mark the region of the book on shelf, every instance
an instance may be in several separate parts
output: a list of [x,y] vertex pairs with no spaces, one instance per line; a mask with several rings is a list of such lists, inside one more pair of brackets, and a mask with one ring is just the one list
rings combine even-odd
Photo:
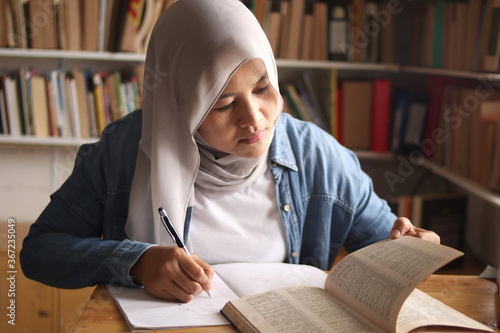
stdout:
[[391,88],[391,81],[381,79],[373,80],[373,90],[372,113],[371,136],[371,151],[378,152],[387,152],[389,148],[390,118],[391,116],[391,95],[392,97]]
[[494,141],[493,146],[494,146],[492,162],[492,170],[491,177],[489,185],[490,189],[497,191],[500,191],[500,118],[496,123],[495,128]]
[[372,111],[373,89],[373,82],[366,80],[345,80],[341,82],[342,88],[342,110],[339,111],[342,113],[342,122],[340,125],[342,128],[342,144],[351,149],[370,149],[371,141]]
[[31,92],[31,96],[32,105],[35,106],[33,114],[34,135],[36,136],[45,137],[49,136],[49,118],[47,98],[47,89],[46,84],[45,77],[40,75],[33,75],[30,79]]
[[86,0],[81,3],[83,10],[83,19],[82,42],[82,50],[93,51],[98,51],[99,26],[99,22],[102,18],[100,16],[100,0]]
[[143,14],[145,7],[145,0],[139,0],[137,1],[130,1],[128,6],[121,43],[120,46],[120,51],[131,52],[136,52],[138,49],[137,44],[138,44],[137,40]]
[[30,27],[31,47],[35,49],[56,49],[60,46],[58,44],[56,18],[56,10],[54,2],[49,0],[29,0],[29,7]]
[[291,59],[300,59],[301,38],[302,34],[301,35],[305,4],[305,0],[290,0],[290,18],[288,30],[288,34],[286,42],[286,53],[284,58]]
[[19,95],[17,87],[17,78],[4,74],[2,76],[2,84],[5,106],[5,113],[4,117],[7,121],[7,127],[10,135],[14,136],[18,136],[22,134],[21,116],[20,118],[21,111],[19,103]]
[[444,264],[462,255],[460,251],[441,245],[410,237],[403,237],[396,240],[387,240],[370,245],[346,256],[329,273],[323,288],[304,286],[285,287],[229,301],[220,311],[240,330],[246,332],[285,332],[298,329],[310,331],[379,332],[407,332],[419,327],[432,326],[448,326],[489,332],[493,330],[467,317],[415,288],[419,282]]

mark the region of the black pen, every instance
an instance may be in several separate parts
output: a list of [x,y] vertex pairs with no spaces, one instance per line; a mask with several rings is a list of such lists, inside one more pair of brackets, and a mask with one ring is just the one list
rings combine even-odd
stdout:
[[[162,222],[172,239],[174,243],[176,243],[178,247],[183,249],[187,254],[187,255],[191,256],[187,248],[180,237],[179,236],[175,228],[168,217],[168,216],[165,210],[161,207],[158,210]],[[209,291],[205,291],[210,298],[211,298],[211,295]]]

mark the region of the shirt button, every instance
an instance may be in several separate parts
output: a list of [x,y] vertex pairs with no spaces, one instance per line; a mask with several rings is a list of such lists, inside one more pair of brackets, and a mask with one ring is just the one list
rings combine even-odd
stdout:
[[293,251],[291,254],[291,256],[295,258],[296,257],[298,256],[298,252],[297,251]]
[[286,210],[286,212],[290,211],[291,207],[291,205],[289,204],[285,204],[283,208],[285,212]]
[[279,165],[275,162],[273,162],[272,165],[273,168],[275,168]]

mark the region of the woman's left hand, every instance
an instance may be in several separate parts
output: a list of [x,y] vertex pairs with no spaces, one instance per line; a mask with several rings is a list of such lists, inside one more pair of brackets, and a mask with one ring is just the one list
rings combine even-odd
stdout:
[[391,231],[390,236],[391,239],[396,239],[404,235],[416,237],[439,244],[440,242],[440,238],[435,232],[415,227],[408,218],[402,217],[396,218],[396,220]]

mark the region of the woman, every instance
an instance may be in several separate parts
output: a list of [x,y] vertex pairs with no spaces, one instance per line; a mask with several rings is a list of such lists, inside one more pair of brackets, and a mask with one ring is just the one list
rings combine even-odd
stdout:
[[[150,294],[160,298],[190,301],[194,295],[211,288],[212,264],[228,262],[282,262],[310,264],[328,270],[341,247],[351,251],[388,237],[396,238],[405,234],[440,242],[435,233],[413,227],[406,218],[396,219],[385,202],[374,194],[370,178],[362,172],[354,155],[313,124],[301,122],[281,113],[283,102],[279,93],[276,66],[269,43],[254,16],[237,0],[210,1],[202,0],[181,0],[164,12],[156,24],[147,52],[146,65],[156,75],[144,77],[144,107],[110,125],[97,144],[83,146],[79,151],[73,173],[56,193],[31,229],[21,253],[21,263],[26,276],[56,287],[75,288],[101,283],[114,283],[129,286],[143,285]],[[161,224],[157,211],[160,206],[165,208],[177,230],[197,256],[190,257],[174,244]]]

